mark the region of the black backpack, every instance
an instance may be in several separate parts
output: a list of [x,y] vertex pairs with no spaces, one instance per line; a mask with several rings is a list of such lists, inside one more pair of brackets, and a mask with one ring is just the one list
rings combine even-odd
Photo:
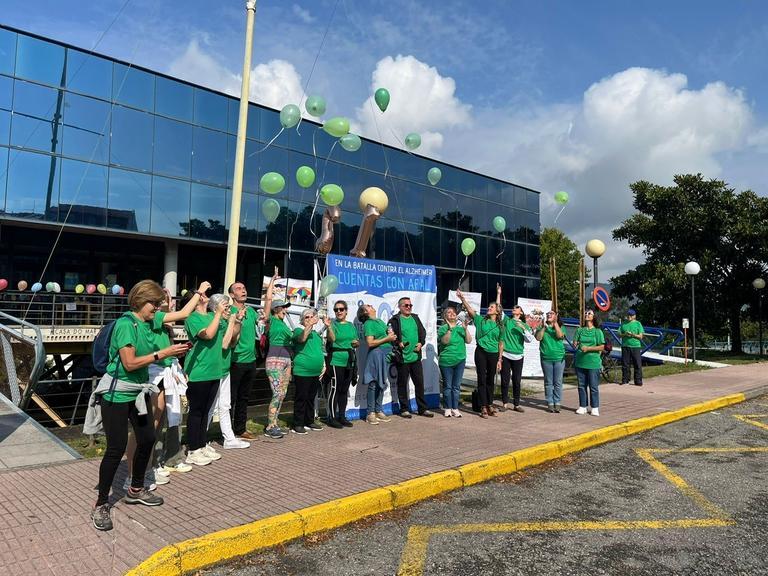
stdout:
[[[109,350],[113,331],[118,320],[123,317],[130,315],[130,313],[126,313],[119,318],[108,323],[100,329],[93,342],[92,349],[92,361],[96,375],[101,376],[107,372],[108,366],[114,358],[109,356]],[[133,319],[134,328],[138,328],[137,322]],[[115,355],[119,359],[119,350]]]

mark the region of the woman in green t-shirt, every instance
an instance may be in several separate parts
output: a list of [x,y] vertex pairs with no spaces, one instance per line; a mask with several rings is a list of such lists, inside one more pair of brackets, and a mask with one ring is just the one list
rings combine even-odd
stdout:
[[[499,343],[499,359],[497,365],[497,369],[500,373],[503,409],[512,409],[517,412],[525,412],[521,405],[521,386],[524,356],[524,343],[533,341],[533,335],[530,328],[526,323],[522,308],[516,305],[512,309],[512,318],[502,316],[502,324],[501,337]],[[510,379],[512,383],[513,405],[509,405],[509,395]]]
[[357,330],[353,324],[347,320],[348,308],[347,301],[339,300],[332,304],[335,318],[328,326],[327,338],[330,346],[330,380],[328,400],[328,425],[334,428],[351,427],[352,423],[345,416],[350,385],[351,385],[356,366],[356,350],[359,345]]
[[585,313],[585,324],[576,331],[573,342],[576,351],[575,356],[575,365],[578,382],[579,406],[575,413],[582,415],[587,413],[587,408],[591,405],[591,414],[599,417],[599,377],[602,364],[601,352],[604,348],[604,335],[601,329],[595,325],[595,313],[588,309]]
[[133,479],[125,497],[125,503],[153,506],[161,505],[164,500],[144,488],[145,473],[150,460],[155,440],[155,433],[151,402],[146,402],[147,413],[140,416],[137,404],[140,394],[145,394],[150,385],[147,367],[154,362],[166,358],[180,356],[186,353],[187,348],[185,344],[171,345],[159,350],[153,350],[150,335],[150,324],[165,299],[162,288],[153,280],[145,280],[136,284],[130,291],[127,299],[130,310],[115,322],[109,341],[109,353],[110,362],[99,386],[109,390],[100,396],[101,417],[107,445],[99,470],[98,497],[90,519],[97,530],[111,530],[113,526],[108,499],[113,480],[126,448],[129,421],[137,441],[137,448],[133,460]]
[[291,359],[294,347],[293,336],[290,328],[286,325],[285,320],[290,303],[283,300],[273,300],[274,284],[280,277],[276,266],[266,292],[263,311],[266,322],[266,331],[269,343],[269,349],[265,362],[265,369],[272,392],[272,397],[268,410],[268,422],[264,432],[266,436],[273,439],[281,439],[284,435],[284,431],[278,426],[278,416],[291,379]]
[[501,320],[502,316],[501,303],[501,285],[497,284],[497,300],[489,304],[486,315],[482,316],[473,309],[460,290],[455,292],[475,324],[475,338],[477,345],[475,352],[475,361],[477,376],[477,385],[478,399],[481,409],[479,416],[484,419],[497,414],[493,407],[493,393],[499,355],[499,344],[502,329]]
[[460,394],[460,389],[466,362],[466,345],[471,342],[471,335],[458,319],[456,307],[446,306],[443,311],[444,324],[438,330],[437,336],[438,340],[439,365],[443,381],[444,417],[461,417],[458,405]]
[[[309,308],[302,311],[301,318],[301,327],[297,327],[293,333],[295,352],[293,363],[293,374],[295,389],[293,423],[292,432],[298,434],[306,434],[310,431],[320,431],[323,427],[315,422],[315,414],[314,403],[320,384],[320,379],[325,369],[325,361],[323,349],[323,337],[313,328],[321,321],[315,308]],[[326,328],[330,323],[330,318],[325,318]]]
[[387,385],[389,372],[389,355],[392,350],[392,344],[396,339],[395,333],[381,320],[376,317],[376,310],[372,305],[362,304],[358,309],[357,315],[358,321],[362,324],[368,349],[363,377],[363,382],[367,387],[367,411],[366,422],[373,425],[377,425],[381,422],[389,422],[390,418],[384,413],[382,405],[383,393]]
[[535,337],[540,343],[540,360],[544,377],[545,395],[549,413],[559,413],[562,395],[563,377],[565,362],[564,334],[560,325],[557,313],[553,310],[546,313],[546,321],[535,330]]

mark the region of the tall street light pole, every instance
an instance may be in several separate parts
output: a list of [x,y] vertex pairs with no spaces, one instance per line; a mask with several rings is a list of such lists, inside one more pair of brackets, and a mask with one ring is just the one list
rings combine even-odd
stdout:
[[225,291],[236,279],[237,258],[239,243],[239,235],[242,189],[244,165],[249,99],[250,77],[254,24],[257,0],[246,0],[246,6],[247,16],[245,46],[239,114],[232,193],[232,202],[230,215],[224,285]]
[[692,362],[696,363],[696,341],[695,308],[695,277],[700,271],[700,267],[698,263],[692,261],[685,264],[685,273],[691,277],[691,298],[692,314],[691,323],[692,345]]
[[753,287],[758,291],[758,318],[759,340],[759,356],[763,356],[763,338],[762,315],[762,299],[763,293],[762,291],[765,287],[766,283],[763,278],[756,278],[752,283]]

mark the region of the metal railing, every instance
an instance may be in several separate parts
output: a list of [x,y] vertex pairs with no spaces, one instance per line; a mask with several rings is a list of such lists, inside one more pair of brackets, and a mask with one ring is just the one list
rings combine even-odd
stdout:
[[[45,366],[45,352],[41,333],[39,328],[33,324],[20,319],[4,312],[0,311],[0,356],[2,356],[0,380],[0,391],[22,410],[26,408],[34,392],[37,381]],[[30,330],[36,334],[35,338],[26,335],[21,332],[19,328]]]
[[0,311],[41,327],[48,327],[84,325],[89,326],[102,325],[116,319],[128,309],[126,296],[114,295],[63,293],[19,291],[5,291],[0,294]]

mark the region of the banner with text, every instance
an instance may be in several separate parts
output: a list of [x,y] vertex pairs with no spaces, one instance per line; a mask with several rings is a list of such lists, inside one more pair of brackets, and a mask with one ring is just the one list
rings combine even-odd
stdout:
[[[524,298],[518,298],[518,304],[522,309],[525,315],[526,323],[534,332],[545,321],[545,316],[547,311],[551,310],[551,300],[544,300]],[[531,342],[526,342],[524,349],[523,377],[543,377],[540,361],[539,342],[535,339]]]

